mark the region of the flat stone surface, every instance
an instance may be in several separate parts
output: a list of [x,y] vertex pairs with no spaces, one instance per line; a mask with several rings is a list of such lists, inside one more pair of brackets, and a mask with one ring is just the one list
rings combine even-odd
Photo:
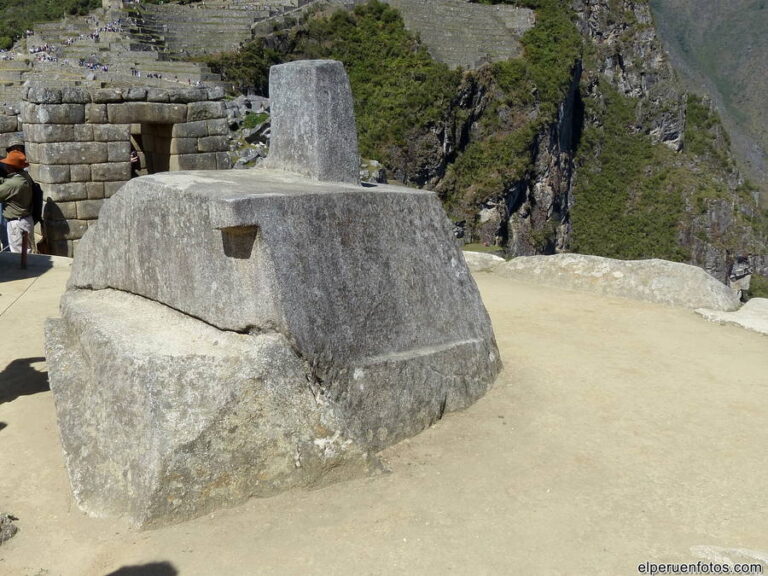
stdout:
[[729,311],[739,308],[739,300],[729,288],[709,275],[703,269],[690,265],[656,259],[627,261],[577,254],[557,254],[559,255],[518,257],[494,269],[503,276],[562,288],[591,291],[599,294],[625,297],[693,309],[700,308]]
[[696,313],[713,322],[724,324],[734,324],[753,331],[768,335],[768,299],[764,298],[752,298],[736,311],[730,312],[703,309],[697,309]]
[[498,266],[507,261],[503,258],[492,254],[467,251],[463,251],[462,253],[467,264],[471,272],[491,272]]
[[[61,318],[47,323],[46,346],[52,386],[73,489],[80,507],[94,515],[125,515],[141,526],[156,526],[190,518],[244,499],[357,474],[369,464],[366,456],[418,433],[451,412],[468,407],[488,390],[502,366],[489,320],[437,196],[430,192],[394,187],[312,182],[282,171],[252,170],[245,172],[174,172],[132,179],[110,200],[78,202],[78,218],[100,216],[79,244],[69,290],[62,300]],[[53,230],[54,238],[74,239],[73,230]]]

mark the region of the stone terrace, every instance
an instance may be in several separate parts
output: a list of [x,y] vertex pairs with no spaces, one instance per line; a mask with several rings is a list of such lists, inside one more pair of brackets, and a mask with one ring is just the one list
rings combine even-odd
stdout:
[[[165,55],[149,46],[138,46],[133,43],[126,31],[130,26],[130,19],[121,11],[100,9],[84,17],[69,17],[57,22],[46,23],[35,26],[35,34],[27,40],[27,49],[37,50],[46,45],[50,47],[47,51],[29,55],[34,58],[32,71],[24,76],[29,79],[49,81],[53,77],[65,84],[86,84],[93,88],[108,86],[125,87],[138,84],[145,86],[170,87],[179,83],[215,85],[220,79],[219,75],[212,74],[206,65],[194,62],[170,61]],[[121,24],[117,30],[100,32],[98,41],[89,36],[94,30],[103,29],[120,18]],[[95,64],[93,71],[82,65],[82,61]]]
[[177,57],[182,57],[237,50],[243,42],[251,39],[254,33],[269,33],[274,22],[299,13],[319,3],[326,3],[350,6],[361,0],[201,0],[191,6],[174,4],[140,5],[132,9],[136,25],[131,32],[132,39],[142,45],[162,45],[165,51]]
[[522,49],[519,38],[535,24],[535,16],[532,10],[512,6],[472,4],[465,0],[383,0],[401,12],[406,26],[410,31],[418,33],[434,58],[454,68],[473,69],[486,62],[502,60],[519,56]]

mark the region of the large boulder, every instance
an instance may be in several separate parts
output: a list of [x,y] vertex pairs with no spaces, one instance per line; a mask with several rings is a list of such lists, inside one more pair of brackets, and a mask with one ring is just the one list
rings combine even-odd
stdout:
[[[389,186],[359,186],[356,144],[348,142],[346,161],[334,168],[320,152],[318,138],[338,125],[345,139],[353,122],[332,115],[351,112],[351,106],[319,106],[314,102],[306,108],[332,117],[313,120],[318,130],[293,130],[284,138],[276,169],[220,172],[176,172],[133,179],[104,204],[98,219],[79,244],[60,318],[47,323],[46,342],[50,380],[74,495],[82,508],[94,514],[122,514],[141,525],[159,525],[196,516],[214,508],[295,486],[313,485],[366,472],[376,452],[427,427],[448,412],[466,407],[484,394],[502,368],[489,319],[437,196],[430,192]],[[273,92],[273,120],[292,110],[278,104],[285,92],[301,92],[310,100],[314,93],[293,85],[309,78],[318,86],[338,91],[339,66],[326,62],[278,66],[270,78],[283,77]],[[273,126],[286,131],[286,117]],[[328,95],[323,89],[317,97],[323,103]]]
[[224,504],[294,486],[317,484],[366,471],[372,454],[431,425],[445,413],[468,406],[486,392],[501,367],[490,321],[437,198],[432,193],[388,186],[364,188],[355,185],[310,183],[283,173],[252,171],[159,174],[132,180],[104,205],[99,220],[80,243],[60,318],[48,323],[46,341],[50,380],[74,493],[82,508],[96,514],[125,514],[141,525],[156,525],[192,517]]
[[730,311],[739,308],[739,300],[729,288],[696,266],[656,259],[626,261],[582,254],[559,254],[547,256],[528,256],[515,258],[494,268],[495,272],[502,276],[570,289],[588,291],[600,294],[629,298],[694,309],[701,308]]

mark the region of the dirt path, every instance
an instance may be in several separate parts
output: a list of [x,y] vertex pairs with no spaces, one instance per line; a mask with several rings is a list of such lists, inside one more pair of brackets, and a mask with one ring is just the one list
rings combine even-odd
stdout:
[[[711,324],[689,311],[527,285],[480,273],[476,277],[491,316],[506,369],[492,391],[468,411],[449,415],[434,428],[383,453],[390,473],[309,492],[291,492],[161,530],[137,532],[121,521],[87,518],[72,505],[58,440],[50,391],[42,391],[44,363],[12,364],[17,358],[40,358],[42,318],[56,313],[56,296],[63,288],[66,272],[51,269],[0,318],[0,390],[16,390],[0,397],[0,508],[19,517],[20,534],[0,548],[0,574],[11,576],[104,576],[123,567],[158,563],[155,567],[122,574],[167,576],[340,574],[369,575],[636,574],[639,562],[713,561],[724,549],[747,549],[745,558],[768,557],[768,459],[764,458],[768,440],[768,338],[736,327]],[[12,283],[2,283],[0,311],[5,308]],[[28,386],[37,393],[19,395]]]

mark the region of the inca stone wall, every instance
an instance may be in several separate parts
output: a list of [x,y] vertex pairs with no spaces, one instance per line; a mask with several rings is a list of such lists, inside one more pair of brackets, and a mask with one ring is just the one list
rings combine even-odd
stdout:
[[23,138],[23,133],[19,124],[19,120],[17,111],[11,108],[5,107],[0,112],[0,154],[4,154],[6,148],[12,139]]
[[148,89],[144,88],[87,90],[80,88],[56,88],[33,86],[24,90],[21,117],[31,176],[42,186],[46,200],[45,225],[50,251],[56,255],[72,256],[80,239],[97,218],[103,203],[131,178],[130,154],[132,141],[141,140],[145,161],[152,159],[151,171],[229,169],[226,113],[221,89],[182,88],[178,89]]

